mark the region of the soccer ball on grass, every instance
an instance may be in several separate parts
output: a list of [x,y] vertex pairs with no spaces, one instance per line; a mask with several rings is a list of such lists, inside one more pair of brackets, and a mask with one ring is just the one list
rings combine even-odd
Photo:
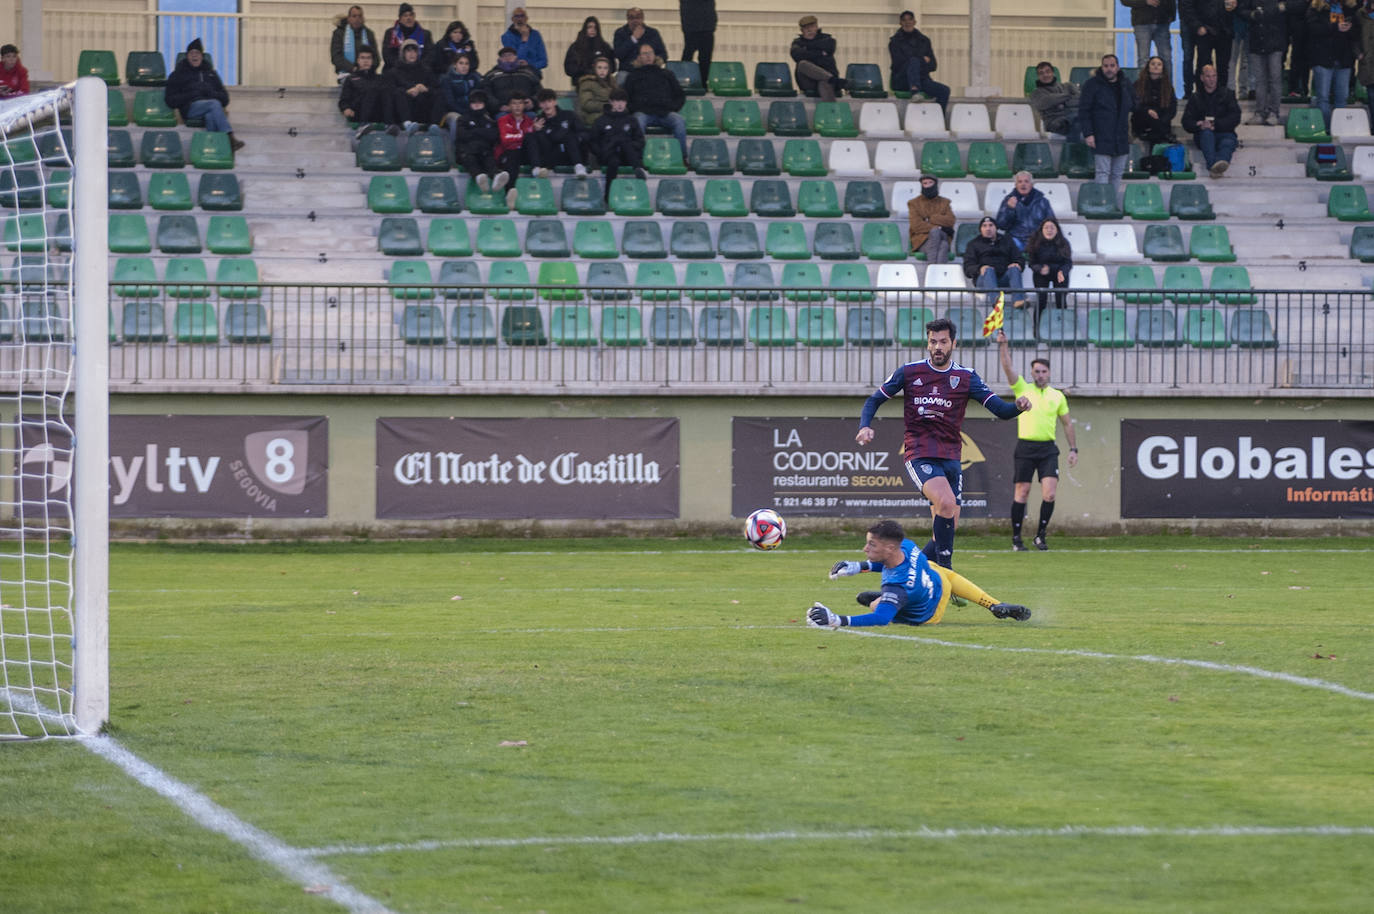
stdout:
[[777,512],[771,509],[764,508],[756,510],[749,515],[745,524],[745,536],[754,547],[763,550],[770,550],[779,547],[786,535],[786,523]]

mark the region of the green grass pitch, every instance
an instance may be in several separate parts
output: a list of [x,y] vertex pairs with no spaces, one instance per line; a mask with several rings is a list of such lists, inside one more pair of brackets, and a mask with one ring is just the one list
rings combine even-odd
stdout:
[[19,912],[684,912],[1367,911],[1374,893],[1374,601],[1369,594],[1374,544],[1354,539],[1056,538],[1051,553],[1011,554],[1003,538],[960,537],[956,567],[999,599],[1032,606],[1031,622],[998,621],[979,607],[952,608],[940,626],[832,632],[805,628],[804,610],[817,598],[841,613],[876,576],[827,581],[833,560],[859,557],[859,538],[799,536],[774,553],[755,553],[739,539],[546,540],[222,547],[116,546],[111,554],[111,737],[123,749],[252,831],[233,842],[76,741],[0,744],[0,909]]

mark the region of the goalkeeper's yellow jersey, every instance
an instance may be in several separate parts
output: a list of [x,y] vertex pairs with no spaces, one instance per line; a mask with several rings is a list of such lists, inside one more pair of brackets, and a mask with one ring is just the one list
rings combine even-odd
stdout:
[[1032,404],[1031,408],[1018,416],[1018,438],[1023,440],[1051,442],[1056,439],[1056,424],[1058,417],[1069,413],[1067,399],[1063,392],[1051,386],[1041,389],[1019,375],[1011,388],[1015,397],[1027,396]]

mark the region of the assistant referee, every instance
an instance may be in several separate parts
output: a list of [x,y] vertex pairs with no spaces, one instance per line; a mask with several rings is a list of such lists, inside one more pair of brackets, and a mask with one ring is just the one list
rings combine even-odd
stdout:
[[1042,496],[1038,527],[1033,543],[1038,550],[1047,552],[1046,530],[1054,511],[1059,471],[1056,420],[1063,425],[1069,446],[1068,467],[1076,466],[1078,452],[1074,427],[1065,394],[1050,385],[1050,366],[1048,360],[1038,357],[1031,362],[1032,382],[1028,382],[1013,369],[1007,336],[999,329],[998,340],[1001,366],[1015,396],[1026,396],[1033,406],[1018,416],[1018,440],[1014,455],[1014,485],[1011,517],[1013,551],[1028,551],[1022,540],[1022,526],[1025,518],[1031,483],[1035,475],[1039,474]]

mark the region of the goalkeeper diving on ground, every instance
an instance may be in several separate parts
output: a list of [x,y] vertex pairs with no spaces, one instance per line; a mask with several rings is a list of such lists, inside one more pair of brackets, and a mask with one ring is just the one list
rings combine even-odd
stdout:
[[1029,620],[1031,613],[1025,606],[999,602],[972,582],[952,570],[930,563],[920,549],[905,534],[899,522],[886,519],[869,528],[863,548],[867,561],[837,561],[830,571],[830,580],[867,572],[881,573],[881,590],[860,592],[855,600],[870,610],[865,615],[839,616],[822,603],[816,602],[808,612],[808,626],[815,627],[881,626],[890,624],[923,625],[941,622],[952,595],[978,603],[1000,619]]

